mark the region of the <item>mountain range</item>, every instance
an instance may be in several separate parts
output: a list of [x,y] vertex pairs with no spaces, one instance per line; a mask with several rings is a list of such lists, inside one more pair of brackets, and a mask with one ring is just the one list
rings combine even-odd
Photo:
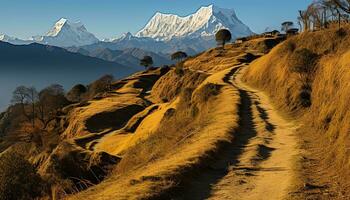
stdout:
[[0,36],[0,40],[16,44],[26,44],[34,42],[44,44],[67,48],[72,46],[79,47],[87,51],[92,52],[98,49],[107,48],[111,50],[120,50],[136,48],[157,53],[168,54],[178,50],[186,51],[189,54],[195,54],[215,45],[214,35],[220,29],[225,28],[230,30],[234,40],[235,38],[254,34],[236,15],[234,9],[224,9],[212,5],[201,7],[197,12],[184,17],[173,14],[166,14],[157,12],[141,30],[134,34],[130,33],[124,33],[121,37],[114,39],[106,39],[102,41],[96,38],[93,34],[89,32],[81,22],[71,22],[63,18],[57,21],[45,36],[34,36],[28,40],[24,40],[4,35]]
[[54,83],[62,84],[67,89],[78,83],[87,84],[106,74],[112,74],[116,79],[121,78],[140,70],[142,68],[134,68],[129,66],[125,66],[119,63],[107,61],[101,59],[74,53],[62,48],[34,43],[27,45],[15,45],[0,41],[0,92],[1,96],[0,101],[0,111],[3,110],[10,100],[12,91],[18,86],[23,85],[30,86],[34,86],[39,89]]

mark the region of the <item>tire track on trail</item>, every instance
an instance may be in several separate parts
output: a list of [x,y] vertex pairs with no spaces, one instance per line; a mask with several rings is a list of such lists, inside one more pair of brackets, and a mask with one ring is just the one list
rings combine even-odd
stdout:
[[246,66],[242,65],[234,69],[224,80],[228,82],[238,89],[241,101],[239,109],[239,127],[234,133],[234,140],[215,160],[207,169],[203,169],[181,189],[181,195],[178,195],[172,199],[189,199],[193,200],[200,199],[260,199],[283,199],[287,198],[289,188],[293,185],[294,169],[294,157],[299,153],[294,136],[295,125],[291,122],[288,122],[280,116],[263,93],[250,88],[241,82],[240,79],[242,72]]

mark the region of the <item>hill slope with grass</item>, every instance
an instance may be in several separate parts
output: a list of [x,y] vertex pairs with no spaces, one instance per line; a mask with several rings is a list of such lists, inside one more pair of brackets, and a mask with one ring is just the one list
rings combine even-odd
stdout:
[[[266,92],[280,108],[298,119],[301,125],[298,131],[301,142],[301,146],[305,151],[302,161],[302,178],[305,183],[316,186],[311,188],[310,195],[317,199],[324,198],[334,198],[345,199],[350,187],[349,179],[350,155],[349,149],[350,143],[349,133],[350,121],[349,101],[350,97],[350,53],[349,49],[350,39],[349,26],[338,29],[330,29],[314,32],[307,32],[289,39],[275,48],[272,52],[251,64],[248,70],[243,76],[244,81]],[[329,191],[333,191],[333,196],[328,196]],[[325,196],[319,193],[326,193]]]
[[[89,95],[61,109],[56,120],[52,122],[47,130],[34,129],[31,139],[16,141],[16,134],[2,136],[0,142],[0,160],[3,155],[14,153],[23,155],[28,165],[28,176],[39,176],[43,183],[40,196],[55,199],[91,199],[95,200],[110,199],[258,199],[268,194],[271,199],[344,199],[348,197],[348,144],[349,117],[348,106],[349,92],[348,45],[348,30],[327,30],[286,37],[256,37],[240,44],[229,44],[223,48],[214,48],[180,62],[174,67],[152,68],[111,83],[102,92]],[[0,115],[0,129],[4,126],[8,112]],[[29,182],[25,187],[17,183],[16,188],[31,188],[33,183]],[[6,166],[4,170],[10,169],[11,163],[5,155]],[[8,179],[0,176],[6,183]]]

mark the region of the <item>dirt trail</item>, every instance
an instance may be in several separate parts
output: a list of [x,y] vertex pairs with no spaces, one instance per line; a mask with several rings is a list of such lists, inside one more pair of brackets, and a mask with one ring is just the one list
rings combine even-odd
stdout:
[[237,67],[236,72],[227,80],[240,91],[241,102],[239,114],[240,116],[240,125],[239,129],[235,131],[235,139],[232,145],[227,148],[210,168],[203,171],[183,189],[182,195],[173,199],[242,199],[246,200],[271,199],[275,200],[288,198],[289,189],[293,186],[294,170],[294,157],[300,153],[297,147],[297,142],[294,134],[296,127],[292,122],[288,122],[280,116],[264,94],[249,87],[240,81],[240,77],[245,67]]

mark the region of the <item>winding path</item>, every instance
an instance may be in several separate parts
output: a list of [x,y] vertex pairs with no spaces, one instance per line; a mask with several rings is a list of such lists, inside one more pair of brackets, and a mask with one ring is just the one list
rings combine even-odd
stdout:
[[240,118],[240,127],[234,132],[235,140],[216,160],[209,168],[202,170],[198,176],[182,189],[181,195],[173,199],[232,199],[253,200],[266,199],[270,200],[287,199],[290,189],[293,185],[294,171],[294,157],[299,154],[295,133],[296,128],[295,124],[284,119],[272,105],[267,97],[261,92],[253,89],[241,82],[242,71],[247,67],[243,65],[236,68],[229,74],[225,81],[229,82],[238,89],[241,98],[241,102],[239,114]]

